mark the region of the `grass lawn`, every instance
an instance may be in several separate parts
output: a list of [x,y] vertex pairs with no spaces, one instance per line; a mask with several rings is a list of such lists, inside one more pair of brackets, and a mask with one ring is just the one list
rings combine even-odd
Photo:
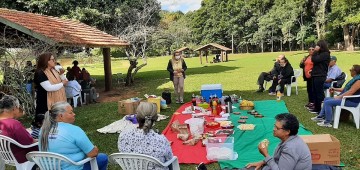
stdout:
[[[209,84],[218,83],[223,84],[224,94],[235,94],[240,95],[243,99],[254,100],[275,100],[275,96],[270,96],[266,93],[254,93],[258,87],[256,83],[259,73],[263,71],[269,71],[273,65],[273,59],[281,53],[258,53],[256,54],[243,54],[229,55],[230,62],[200,65],[199,58],[185,58],[188,68],[186,72],[187,76],[185,80],[185,101],[190,101],[191,94],[200,94],[200,88],[202,84]],[[299,82],[299,95],[295,95],[294,88],[291,97],[286,96],[282,98],[286,103],[288,110],[297,116],[302,124],[315,134],[332,134],[341,141],[341,161],[346,164],[346,169],[360,169],[360,151],[359,147],[360,139],[360,131],[356,129],[353,122],[341,122],[338,129],[320,127],[309,119],[315,115],[310,113],[303,107],[307,102],[307,94],[304,80],[300,77]],[[117,102],[109,102],[90,105],[83,107],[76,108],[75,112],[77,116],[76,124],[86,131],[91,140],[99,147],[100,151],[109,154],[114,153],[118,151],[117,146],[118,134],[102,134],[95,131],[123,117],[117,113]],[[136,78],[136,84],[132,87],[125,87],[122,85],[115,87],[114,93],[122,94],[119,100],[131,92],[132,97],[142,97],[144,93],[160,95],[166,87],[173,89],[166,67],[170,57],[158,57],[148,59],[148,65],[139,71]],[[345,73],[349,74],[349,70],[353,64],[359,64],[360,52],[332,52],[338,59],[338,65]],[[102,63],[86,64],[87,69],[98,81],[97,87],[103,87],[103,67]],[[299,68],[299,62],[306,53],[299,51],[285,53],[294,69]],[[124,60],[113,60],[112,65],[113,74],[118,73],[126,73],[128,62]],[[161,112],[161,114],[170,115],[181,105],[172,104],[170,109]],[[169,119],[156,123],[156,128],[163,130],[168,123]],[[181,169],[188,170],[193,170],[196,165],[181,165]],[[220,169],[218,163],[214,163],[208,166],[208,169]],[[110,165],[108,169],[120,169],[113,165]],[[256,147],[253,152],[258,152]],[[110,98],[113,94],[107,94]],[[64,60],[60,62],[69,63]]]

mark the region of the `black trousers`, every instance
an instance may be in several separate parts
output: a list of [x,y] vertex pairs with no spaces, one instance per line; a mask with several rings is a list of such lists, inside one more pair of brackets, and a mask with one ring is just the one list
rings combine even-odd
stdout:
[[270,74],[267,72],[263,72],[259,75],[258,80],[258,82],[257,82],[259,86],[263,87],[264,82],[265,80],[268,81],[272,80],[271,74]]
[[315,111],[316,111],[320,112],[321,108],[321,105],[325,97],[324,92],[324,90],[323,86],[326,79],[325,75],[324,77],[312,77],[312,84],[313,82],[312,88],[314,96],[314,101]]
[[[284,91],[285,84],[290,84],[291,82],[291,78],[287,78],[289,79],[282,79],[280,83],[280,92],[283,93]],[[279,83],[278,84],[278,80],[276,77],[273,81],[273,83],[270,89],[271,92],[276,92],[276,87]]]
[[313,85],[312,78],[308,79],[306,81],[307,88],[308,98],[308,102],[310,103],[314,103],[315,99],[314,100]]

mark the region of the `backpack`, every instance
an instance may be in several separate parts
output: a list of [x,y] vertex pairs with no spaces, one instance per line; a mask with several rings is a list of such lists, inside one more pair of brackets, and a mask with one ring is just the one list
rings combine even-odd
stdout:
[[344,83],[345,83],[346,79],[344,78],[346,78],[346,74],[343,72],[334,80],[338,82],[334,83],[334,87],[337,88],[341,88]]

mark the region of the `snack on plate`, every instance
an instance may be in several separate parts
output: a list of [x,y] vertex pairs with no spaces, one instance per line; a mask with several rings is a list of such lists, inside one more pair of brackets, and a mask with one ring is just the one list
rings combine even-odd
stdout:
[[242,100],[242,103],[241,101],[240,106],[248,106],[253,107],[254,105],[255,104],[251,101],[246,100]]
[[265,139],[261,141],[261,147],[263,148],[267,148],[269,144],[269,140],[267,139]]
[[248,119],[248,116],[240,116],[240,119]]
[[231,121],[221,121],[220,123],[220,127],[224,129],[232,129],[234,126]]
[[239,112],[233,112],[233,114],[238,115],[241,113]]
[[240,119],[239,118],[238,123],[246,123],[246,120],[244,119]]
[[183,140],[181,141],[185,141],[188,140],[189,136],[189,134],[177,134],[177,138]]
[[238,128],[241,130],[254,130],[255,126],[254,124],[240,124],[242,125],[238,125]]
[[257,117],[255,118],[260,118],[265,117],[263,115],[259,114],[253,116]]
[[211,128],[216,128],[220,127],[220,123],[216,122],[207,122],[206,125],[206,127]]
[[223,135],[224,135],[228,136],[233,134],[234,130],[232,129],[220,129],[222,130],[217,130],[215,133],[216,136]]

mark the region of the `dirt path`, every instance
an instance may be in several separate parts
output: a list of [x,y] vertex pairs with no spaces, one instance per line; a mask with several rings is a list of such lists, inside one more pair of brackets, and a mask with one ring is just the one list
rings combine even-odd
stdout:
[[114,88],[110,91],[106,92],[105,93],[104,88],[102,88],[98,89],[99,97],[98,101],[101,102],[115,102],[133,97],[138,96],[140,96],[140,92],[136,91],[134,88],[122,87],[120,88],[122,89],[118,89]]

